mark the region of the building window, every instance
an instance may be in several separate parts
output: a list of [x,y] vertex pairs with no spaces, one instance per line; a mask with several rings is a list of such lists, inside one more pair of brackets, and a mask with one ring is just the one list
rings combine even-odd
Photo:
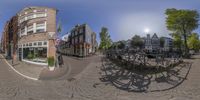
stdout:
[[43,42],[43,45],[47,45],[47,42]]
[[72,33],[72,38],[74,35],[74,31],[72,31],[71,35]]
[[45,29],[37,29],[36,32],[38,33],[45,32]]
[[40,13],[36,14],[36,16],[37,18],[42,17],[46,17],[46,13]]
[[43,9],[37,9],[37,12],[45,12],[47,10]]
[[38,43],[34,42],[34,46],[37,46],[37,44]]
[[75,44],[79,43],[78,42],[78,37],[75,37]]
[[47,49],[48,48],[44,47],[35,48],[37,47],[32,47],[30,48],[23,48],[23,58],[30,61],[34,62],[47,63]]
[[87,43],[91,43],[91,36],[87,34],[86,37],[86,41]]
[[79,42],[83,42],[83,35],[80,35],[79,38]]
[[29,14],[27,17],[27,20],[35,18],[34,17],[34,15],[33,14]]
[[42,23],[37,23],[36,26],[36,31],[37,33],[44,32],[45,32],[45,23],[44,22]]
[[33,25],[30,25],[29,27],[28,25],[27,32],[28,33],[30,34],[33,33]]
[[42,42],[38,42],[38,46],[42,46]]
[[75,38],[72,39],[72,44],[75,44]]
[[25,21],[25,17],[23,17],[20,19],[20,23],[23,23],[21,22]]
[[75,30],[75,37],[78,33],[77,30],[76,32]]
[[83,33],[83,28],[81,28],[79,32],[79,33]]
[[25,27],[21,28],[21,34],[24,35],[25,33]]
[[29,46],[32,46],[32,43],[29,43]]

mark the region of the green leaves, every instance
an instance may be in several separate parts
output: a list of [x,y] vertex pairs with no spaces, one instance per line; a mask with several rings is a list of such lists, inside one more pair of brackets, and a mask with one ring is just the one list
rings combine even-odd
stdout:
[[108,49],[111,45],[112,41],[108,32],[108,29],[106,27],[102,27],[100,34],[100,40],[101,38],[99,49],[104,49],[102,50]]
[[61,22],[59,21],[57,31],[59,34],[62,30]]
[[187,41],[189,42],[187,42],[188,44],[189,49],[198,50],[200,47],[200,42],[198,37],[199,37],[197,33],[192,33],[191,36],[190,35]]
[[133,37],[132,36],[131,45],[133,48],[136,47],[142,48],[143,44],[144,46],[144,41],[143,40],[140,36],[136,35]]
[[183,42],[180,35],[175,33],[173,35],[173,44],[175,48],[177,48],[181,49],[181,44],[182,46]]
[[173,31],[180,32],[182,34],[188,33],[197,28],[198,28],[198,24],[199,16],[198,12],[194,10],[177,10],[173,8],[171,9],[167,9],[165,14],[167,15],[166,22],[166,23],[168,30],[172,31],[175,32]]
[[53,56],[49,57],[48,58],[48,66],[50,67],[54,66],[55,60]]
[[180,42],[182,38],[183,37],[185,49],[186,55],[188,52],[188,45],[187,40],[188,36],[192,33],[192,31],[198,28],[199,15],[197,11],[195,10],[182,10],[184,9],[178,10],[174,8],[170,8],[172,9],[167,9],[165,13],[167,15],[166,20],[167,29],[173,32],[172,36],[176,39],[175,42],[176,45],[178,46],[182,43]]

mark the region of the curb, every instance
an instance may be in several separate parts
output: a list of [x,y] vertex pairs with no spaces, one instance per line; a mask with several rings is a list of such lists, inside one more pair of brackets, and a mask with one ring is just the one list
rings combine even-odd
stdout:
[[[61,76],[62,77],[55,78],[56,80],[60,80],[61,78],[61,80],[67,76],[69,76],[69,75],[71,72],[71,64],[70,64],[67,62],[66,61],[67,69],[66,73]],[[67,78],[66,77],[66,79],[67,79]]]
[[[39,79],[31,77],[30,77],[23,74],[18,71],[10,64],[8,62],[5,58],[4,60],[6,63],[6,64],[10,66],[10,68],[18,74],[28,79],[36,81]],[[1,53],[0,55],[3,57],[4,57]]]

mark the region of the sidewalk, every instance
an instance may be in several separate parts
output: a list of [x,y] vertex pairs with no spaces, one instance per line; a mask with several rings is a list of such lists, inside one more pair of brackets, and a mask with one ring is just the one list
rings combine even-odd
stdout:
[[41,71],[47,66],[45,66],[35,65],[24,62],[18,61],[13,62],[13,63],[12,65],[12,60],[11,59],[7,59],[8,63],[13,66],[13,68],[19,72],[20,73],[26,76],[34,78],[39,79]]
[[36,80],[43,80],[56,79],[62,76],[67,73],[68,73],[68,65],[64,65],[61,67],[59,68],[57,67],[53,70],[55,71],[50,71],[47,66],[39,65],[31,64],[26,62],[20,61],[14,61],[12,65],[12,60],[10,59],[6,59],[9,64],[17,71],[24,76],[26,76],[32,78]]
[[63,65],[63,66],[58,67],[60,68],[56,67],[55,67],[54,71],[51,71],[46,67],[43,68],[38,79],[41,80],[49,80],[56,79],[56,80],[63,76],[68,74],[69,72],[69,67],[71,66],[67,65]]

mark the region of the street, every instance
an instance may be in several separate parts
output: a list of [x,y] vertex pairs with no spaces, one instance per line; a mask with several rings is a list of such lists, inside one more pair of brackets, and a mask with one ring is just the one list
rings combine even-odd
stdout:
[[[108,82],[104,82],[100,81],[100,79],[104,73],[101,70],[101,61],[100,56],[96,56],[86,59],[88,62],[83,61],[85,60],[80,60],[79,64],[74,64],[71,62],[69,62],[71,66],[71,72],[65,76],[64,76],[59,80],[41,80],[35,81],[26,79],[22,77],[16,73],[5,63],[4,58],[0,57],[0,99],[3,100],[123,100],[132,100],[134,97],[134,100],[179,100],[183,99],[188,100],[198,100],[200,97],[200,79],[199,75],[200,73],[199,60],[200,56],[199,55],[192,59],[193,64],[191,70],[186,80],[179,86],[175,88],[166,91],[156,92],[144,92],[140,93],[132,92],[128,92],[117,88]],[[79,66],[81,66],[81,62],[85,62],[85,67],[77,70]],[[65,61],[73,60],[76,61],[76,59],[72,58],[64,57]],[[80,65],[78,66],[74,67],[71,65]]]

